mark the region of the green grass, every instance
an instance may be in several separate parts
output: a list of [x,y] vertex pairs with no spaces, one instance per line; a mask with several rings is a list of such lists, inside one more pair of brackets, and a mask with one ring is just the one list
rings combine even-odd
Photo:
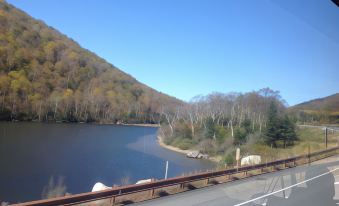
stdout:
[[185,138],[175,138],[173,142],[170,144],[181,149],[186,150],[192,148],[195,144],[195,142],[189,139]]
[[303,142],[313,142],[324,143],[324,131],[318,128],[298,128],[297,131],[297,135],[300,141]]
[[[281,147],[277,148],[272,148],[261,141],[260,137],[254,142],[249,141],[247,144],[241,146],[241,156],[252,155],[260,155],[263,162],[270,161],[287,158],[300,155],[307,154],[310,147],[310,152],[314,152],[325,149],[325,144],[324,139],[325,135],[323,130],[319,128],[297,128],[297,135],[299,140],[293,145],[285,148]],[[199,140],[195,140],[179,137],[171,139],[168,143],[173,146],[177,147],[181,149],[197,149],[199,146]],[[210,152],[211,157],[217,154],[222,157],[221,162],[223,166],[225,162],[230,165],[233,163],[232,158],[235,154],[234,153],[235,147],[231,142],[225,146],[222,153]],[[328,134],[328,148],[337,146],[339,138],[339,132],[334,133],[330,132]]]
[[[297,133],[299,140],[292,146],[285,148],[271,148],[270,146],[262,144],[257,144],[259,143],[249,145],[245,145],[243,149],[246,152],[250,154],[255,154],[263,156],[263,161],[268,161],[286,158],[303,154],[307,154],[310,147],[310,152],[314,152],[325,149],[324,137],[325,139],[324,131],[318,128],[298,128]],[[328,134],[328,148],[337,146],[337,144],[339,137],[339,133],[335,134]]]

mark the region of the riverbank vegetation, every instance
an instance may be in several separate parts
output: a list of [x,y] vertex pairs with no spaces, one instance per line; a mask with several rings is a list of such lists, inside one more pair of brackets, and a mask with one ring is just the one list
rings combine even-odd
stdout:
[[322,148],[323,141],[323,132],[319,129],[311,129],[312,131],[319,130],[309,137],[305,137],[310,134],[310,128],[296,128],[297,118],[287,112],[286,104],[277,91],[266,88],[260,90],[243,94],[239,93],[231,93],[227,94],[215,93],[205,96],[200,96],[195,98],[188,104],[178,108],[172,113],[163,113],[163,123],[159,134],[163,137],[164,143],[183,149],[198,150],[213,156],[219,156],[223,163],[233,164],[235,159],[235,148],[240,147],[243,155],[252,154],[262,155],[266,158],[280,158],[297,155],[306,152],[309,145],[314,149]]

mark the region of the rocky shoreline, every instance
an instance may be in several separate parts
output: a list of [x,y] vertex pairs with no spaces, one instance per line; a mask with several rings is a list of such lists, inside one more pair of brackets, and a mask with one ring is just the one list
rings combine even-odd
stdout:
[[[163,138],[159,135],[157,137],[157,141],[161,147],[162,147],[169,150],[186,155],[191,152],[194,152],[194,150],[185,150],[169,145],[168,145],[163,142]],[[216,163],[220,163],[218,162],[222,159],[221,158],[220,156],[212,156],[207,159]]]

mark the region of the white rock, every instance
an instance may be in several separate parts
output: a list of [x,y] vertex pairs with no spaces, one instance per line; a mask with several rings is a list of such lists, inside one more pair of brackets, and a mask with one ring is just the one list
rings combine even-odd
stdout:
[[247,156],[243,158],[241,158],[241,166],[248,165],[260,164],[261,162],[261,156],[257,155],[251,155]]
[[140,180],[135,183],[137,184],[141,184],[148,183],[152,182],[152,179],[147,179],[143,180]]
[[104,190],[109,189],[111,189],[111,187],[109,187],[99,182],[97,182],[93,187],[92,192]]

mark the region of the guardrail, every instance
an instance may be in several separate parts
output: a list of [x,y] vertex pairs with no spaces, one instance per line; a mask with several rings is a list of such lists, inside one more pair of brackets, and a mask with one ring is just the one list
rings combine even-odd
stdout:
[[339,127],[337,126],[333,126],[329,125],[325,126],[319,125],[296,125],[299,127],[314,128],[322,129],[326,129],[332,131],[338,132],[339,131]]
[[174,186],[180,186],[180,188],[184,188],[185,184],[191,183],[197,181],[205,180],[207,185],[210,179],[226,176],[228,178],[233,175],[244,173],[247,177],[247,173],[251,171],[260,170],[258,174],[263,174],[265,169],[269,170],[265,172],[272,172],[279,166],[284,166],[281,169],[308,163],[337,154],[339,147],[335,147],[333,148],[290,158],[254,165],[209,172],[205,172],[197,174],[186,176],[172,178],[164,180],[159,180],[154,182],[137,185],[131,185],[118,187],[102,191],[77,194],[68,196],[35,201],[17,204],[12,205],[15,206],[45,206],[68,205],[74,205],[92,202],[105,199],[109,205],[114,205],[117,197],[132,194],[148,191],[151,191],[151,198],[153,197],[156,189],[159,189]]

